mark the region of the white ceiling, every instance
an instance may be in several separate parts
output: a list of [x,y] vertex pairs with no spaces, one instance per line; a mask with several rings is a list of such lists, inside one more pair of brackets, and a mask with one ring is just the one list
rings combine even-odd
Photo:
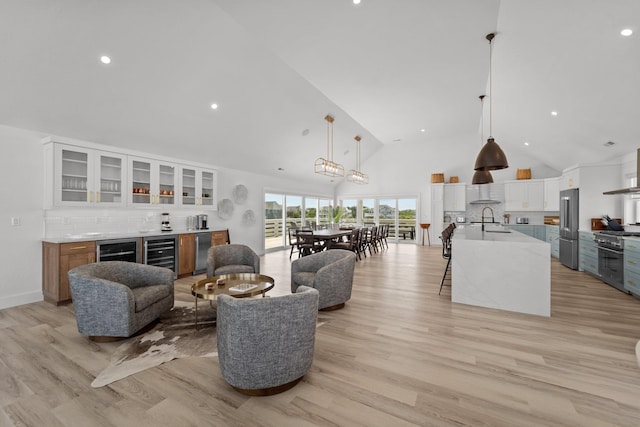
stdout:
[[[640,0],[364,0],[357,6],[350,0],[139,0],[123,1],[77,0],[3,0],[0,7],[0,123],[12,126],[271,175],[282,174],[301,180],[328,180],[311,173],[315,158],[326,157],[326,113],[336,117],[334,158],[348,169],[355,167],[354,135],[361,135],[363,160],[387,143],[419,143],[435,154],[442,138],[460,134],[479,141],[480,105],[477,97],[486,92],[489,69],[489,45],[484,35],[497,30],[493,51],[493,135],[506,152],[520,150],[554,169],[604,160],[634,151],[640,144],[640,72]],[[108,67],[98,61],[103,53],[113,57]],[[636,30],[626,39],[619,34],[622,27]],[[485,102],[485,132],[489,130],[488,98]],[[214,101],[221,105],[215,112],[208,107]],[[602,145],[609,140],[617,143],[609,149]]]

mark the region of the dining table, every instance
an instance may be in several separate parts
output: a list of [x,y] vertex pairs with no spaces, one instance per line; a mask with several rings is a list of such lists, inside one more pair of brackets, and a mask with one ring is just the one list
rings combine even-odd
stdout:
[[345,236],[350,236],[352,233],[352,229],[344,229],[340,230],[332,229],[322,229],[318,230],[309,230],[305,232],[310,233],[313,239],[318,245],[314,244],[315,248],[300,248],[302,255],[303,256],[311,254],[312,252],[316,252],[324,250],[330,246],[325,242],[332,241],[336,241],[340,239]]

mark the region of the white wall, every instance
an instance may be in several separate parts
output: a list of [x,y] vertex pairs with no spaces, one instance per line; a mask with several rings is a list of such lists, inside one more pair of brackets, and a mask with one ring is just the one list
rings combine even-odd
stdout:
[[[216,214],[212,215],[212,228],[229,228],[232,243],[238,243],[245,244],[253,248],[258,254],[264,254],[264,192],[270,192],[305,195],[334,199],[334,189],[329,183],[322,185],[315,183],[288,179],[285,173],[281,178],[269,177],[235,170],[219,169],[218,200],[226,198],[233,200],[232,194],[234,186],[241,184],[248,188],[248,199],[246,203],[241,205],[235,205],[232,218],[228,220],[219,219]],[[243,225],[243,215],[247,210],[252,210],[255,214],[257,222],[253,225]]]
[[[40,136],[34,133],[0,125],[0,144],[2,151],[0,158],[0,198],[2,205],[0,212],[0,233],[3,237],[0,247],[0,271],[2,275],[0,283],[0,308],[4,308],[42,300],[42,280],[41,239],[43,235],[43,153]],[[20,226],[11,226],[11,218],[19,218]]]

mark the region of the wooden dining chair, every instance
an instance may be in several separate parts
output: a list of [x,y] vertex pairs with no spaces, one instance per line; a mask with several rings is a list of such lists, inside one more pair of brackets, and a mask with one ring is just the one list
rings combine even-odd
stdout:
[[298,251],[298,258],[309,255],[320,250],[320,245],[316,241],[313,235],[313,231],[309,230],[296,230],[296,244]]

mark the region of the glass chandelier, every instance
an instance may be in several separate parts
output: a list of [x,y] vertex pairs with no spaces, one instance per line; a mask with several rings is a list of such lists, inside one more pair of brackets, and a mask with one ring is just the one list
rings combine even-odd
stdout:
[[347,179],[351,182],[358,184],[364,185],[369,183],[369,179],[368,175],[360,171],[360,143],[361,139],[360,135],[355,137],[356,145],[356,168],[349,171],[347,175]]
[[334,118],[328,114],[325,118],[327,122],[327,159],[321,157],[316,159],[314,167],[315,173],[333,177],[344,177],[344,167],[341,165],[333,161],[333,126]]

